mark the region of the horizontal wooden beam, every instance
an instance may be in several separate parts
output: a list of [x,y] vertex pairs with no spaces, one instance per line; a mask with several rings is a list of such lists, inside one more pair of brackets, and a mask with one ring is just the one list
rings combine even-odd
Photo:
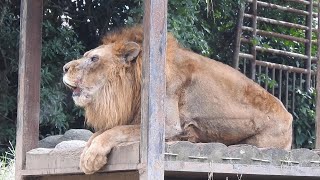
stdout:
[[286,1],[298,3],[308,5],[310,4],[310,2],[305,0],[286,0]]
[[[291,52],[277,49],[261,47],[262,46],[256,46],[258,51],[263,52],[273,53],[273,54],[289,56],[303,59],[308,59],[308,56],[307,56],[303,54]],[[249,39],[243,38],[241,38],[241,42],[246,43],[252,43]],[[317,62],[317,57],[311,57],[311,58],[314,64],[315,63]]]
[[252,60],[253,59],[253,55],[245,53],[241,53],[240,51],[239,56],[240,57]]
[[320,175],[319,167],[310,167],[292,166],[289,168],[284,168],[281,166],[272,166],[254,165],[232,164],[209,163],[193,162],[172,161],[168,161],[165,165],[166,172],[171,171],[183,173],[192,172],[201,172],[208,173],[212,172],[214,174],[222,173],[231,174],[241,174],[262,175],[289,176],[289,178],[293,178],[293,176],[308,177],[319,177]]
[[[288,22],[284,21],[277,20],[269,18],[268,18],[257,16],[257,20],[263,22],[265,22],[276,25],[280,25],[291,28],[296,28],[304,30],[309,30],[309,27],[302,25]],[[244,16],[244,17],[249,18],[253,18],[253,15],[245,13]],[[317,32],[317,29],[311,29],[315,32]]]
[[[263,30],[257,29],[256,31],[258,35],[270,37],[274,37],[288,40],[292,41],[296,41],[302,43],[308,43],[309,41],[308,39],[295,37],[294,36],[286,35],[274,32],[265,31]],[[243,25],[242,30],[251,31],[252,33],[253,29],[253,28],[245,26],[244,27]]]
[[[306,74],[309,72],[306,69],[300,68],[295,67],[286,65],[278,64],[264,61],[256,60],[256,65],[258,66],[267,67],[273,69],[277,69],[285,71],[293,72],[298,73]],[[239,53],[239,57],[244,58],[251,60],[252,60],[253,56],[250,54],[243,53]],[[315,71],[312,70],[311,73],[313,76],[315,73]]]
[[[310,12],[302,10],[289,7],[286,7],[271,3],[259,1],[257,1],[257,5],[263,7],[267,7],[280,10],[287,12],[295,13],[296,14],[308,16]],[[311,14],[315,17],[317,17],[317,13],[313,13]],[[251,3],[254,1],[252,0],[248,0],[246,1]]]

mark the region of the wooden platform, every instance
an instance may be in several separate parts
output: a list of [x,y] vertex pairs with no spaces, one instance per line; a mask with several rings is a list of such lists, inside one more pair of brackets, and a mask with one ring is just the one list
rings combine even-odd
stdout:
[[[293,178],[316,179],[320,177],[320,156],[316,153],[307,149],[293,149],[291,152],[278,149],[259,149],[253,146],[247,145],[236,145],[228,147],[219,143],[205,143],[195,144],[188,142],[171,142],[166,144],[165,165],[166,177],[175,179],[184,178],[208,179],[208,176],[213,175],[217,179],[226,179],[226,177],[236,177],[242,176],[251,179],[274,176],[280,176],[271,178],[283,179],[287,177]],[[22,172],[24,175],[43,176],[55,174],[64,174],[64,176],[72,174],[74,178],[78,177],[82,173],[78,166],[79,162],[79,158],[85,142],[83,141],[64,141],[56,146],[54,149],[40,148],[32,150],[27,153],[26,166],[27,169]],[[108,158],[108,164],[100,172],[108,172],[110,177],[113,172],[120,172],[124,178],[123,171],[137,174],[139,170],[139,142],[134,142],[121,145],[114,148]],[[130,175],[131,180],[134,177],[140,177],[136,175]],[[59,179],[57,175],[53,179]],[[84,177],[91,179],[89,175]],[[45,177],[49,180],[51,178]],[[94,179],[100,179],[95,177]]]

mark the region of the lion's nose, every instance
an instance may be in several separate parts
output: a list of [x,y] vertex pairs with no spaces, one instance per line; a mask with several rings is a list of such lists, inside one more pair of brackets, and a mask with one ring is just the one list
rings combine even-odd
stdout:
[[68,71],[70,67],[67,63],[66,65],[63,66],[63,71],[64,73],[68,72]]

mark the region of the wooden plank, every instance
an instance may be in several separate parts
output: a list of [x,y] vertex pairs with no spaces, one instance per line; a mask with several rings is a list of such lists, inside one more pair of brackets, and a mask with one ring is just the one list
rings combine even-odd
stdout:
[[[290,12],[295,14],[304,15],[309,15],[309,12],[307,11],[297,9],[289,7],[286,7],[275,4],[269,3],[267,2],[257,1],[257,5],[263,7],[267,7],[276,9],[281,10],[286,12]],[[255,1],[253,0],[247,0],[248,2],[252,3]]]
[[[256,39],[257,33],[257,0],[253,0],[252,5],[253,16],[252,21],[252,39]],[[251,74],[251,79],[255,81],[256,69],[256,54],[257,56],[256,47],[256,43],[253,43],[251,46],[251,53],[253,57],[251,60],[251,68],[250,66]]]
[[[309,89],[311,85],[310,86],[311,80],[311,61],[312,55],[311,57],[312,45],[312,30],[311,30],[313,22],[313,17],[312,15],[308,15],[306,21],[306,26],[310,27],[309,28],[309,30],[305,31],[305,38],[308,39],[308,42],[305,43],[305,53],[308,57],[307,61],[306,62],[306,67],[307,71],[305,88],[308,90]],[[309,5],[308,5],[307,9],[310,14],[312,14],[313,10],[313,0],[311,0]]]
[[288,104],[289,99],[288,95],[289,97],[289,71],[286,71],[286,76],[285,74],[286,80],[285,85],[286,83],[285,88],[285,106],[287,110],[288,108],[288,106],[289,102]]
[[[308,73],[306,69],[300,68],[295,67],[286,65],[273,63],[265,61],[257,60],[256,61],[256,65],[259,65],[265,67],[273,68],[281,70],[285,70],[286,71],[299,73],[303,74],[307,74]],[[252,55],[244,53],[239,53],[239,57],[248,59],[252,59]],[[311,73],[312,75],[316,74],[316,72],[312,70]]]
[[302,91],[303,87],[302,89],[303,79],[303,73],[300,73],[300,80],[299,78],[300,82],[299,80],[299,86]]
[[245,7],[244,3],[241,3],[241,5],[238,18],[237,27],[237,32],[235,46],[233,61],[233,68],[238,69],[239,67],[239,56],[241,45],[241,40],[242,28],[241,28],[243,24],[244,15],[244,11]]
[[21,0],[20,23],[20,36],[19,59],[19,74],[18,99],[17,122],[16,152],[15,180],[21,180],[25,178],[21,174],[21,170],[25,169],[26,152],[38,146],[39,130],[40,98],[40,78],[41,56],[41,43],[42,39],[41,35],[42,23],[42,16],[43,0]]
[[311,3],[310,2],[305,0],[285,0],[287,1],[299,3],[307,5]]
[[[266,48],[259,46],[258,46],[256,47],[258,51],[265,52],[267,52],[279,55],[283,55],[299,58],[303,59],[307,59],[310,57],[302,54],[290,52],[276,49],[270,48]],[[316,60],[316,57],[311,57],[312,60]]]
[[[64,148],[60,149],[48,149],[42,148],[34,149],[28,152],[27,153],[26,162],[27,168],[21,173],[24,175],[46,175],[69,174],[84,174],[79,167],[80,155],[83,151],[83,147],[79,147],[77,148],[72,148],[68,149]],[[102,168],[99,172],[127,171],[137,171],[140,163],[139,154],[139,142],[132,142],[128,143],[124,143],[113,148],[111,152],[108,156],[108,161],[107,165]]]
[[122,172],[104,173],[98,173],[91,175],[68,175],[64,175],[48,176],[40,178],[40,180],[138,180],[139,178],[138,172],[130,171],[128,172]]
[[292,107],[291,112],[293,112],[295,111],[295,100],[296,86],[296,74],[297,73],[293,72],[293,78],[292,93],[292,104],[291,109]]
[[232,164],[210,163],[193,162],[173,161],[166,161],[165,166],[165,170],[166,172],[170,171],[183,173],[188,172],[207,172],[205,173],[211,172],[215,173],[238,174],[265,175],[284,176],[289,176],[294,177],[292,176],[303,177],[319,177],[320,175],[319,167],[315,166],[316,167],[307,167],[295,166],[287,167],[279,166],[257,165]]
[[[268,91],[268,81],[267,78],[264,84],[264,88]],[[268,67],[265,67],[265,74],[268,79],[269,77]]]
[[[288,35],[272,32],[262,30],[258,29],[257,28],[256,33],[259,35],[268,37],[272,37],[281,38],[286,40],[295,41],[302,43],[308,43],[309,41],[308,39],[296,37]],[[249,31],[253,31],[253,28],[245,26],[243,26],[242,29],[245,30]]]
[[[60,168],[42,169],[34,169],[22,170],[21,174],[25,176],[40,176],[66,174],[82,174],[83,176],[83,171],[79,169],[78,165],[77,167],[64,168]],[[139,164],[115,164],[111,165],[108,165],[106,166],[97,173],[109,172],[126,171],[138,171],[139,169]]]
[[[276,81],[275,76],[275,67],[273,67],[272,70],[272,80],[275,81]],[[272,86],[272,95],[276,94],[275,93],[275,92],[274,89],[275,91],[275,86]]]
[[167,0],[144,0],[144,31],[143,54],[142,86],[141,115],[141,140],[140,155],[141,161],[140,180],[164,180],[164,126],[165,121],[164,100],[166,92],[166,78],[165,74],[166,56],[167,26]]
[[281,102],[282,94],[282,69],[280,69],[279,72],[279,81],[278,85],[279,89],[278,87],[279,90],[278,93],[279,91],[278,98]]
[[[272,48],[268,48],[259,46],[256,46],[256,50],[261,52],[265,52],[272,53],[278,55],[282,55],[294,57],[304,59],[308,59],[308,56],[307,56],[303,54],[291,52],[283,50],[276,49]],[[241,42],[248,43],[252,44],[252,40],[251,42],[250,40],[245,38],[241,38]],[[312,62],[317,62],[317,57],[311,57]]]
[[[296,28],[304,30],[308,30],[309,28],[310,27],[298,24],[288,22],[284,21],[277,20],[269,18],[261,17],[262,16],[257,16],[257,20],[263,22],[265,22],[276,25],[280,25],[291,28]],[[244,17],[251,18],[253,18],[253,15],[249,14],[244,14]]]

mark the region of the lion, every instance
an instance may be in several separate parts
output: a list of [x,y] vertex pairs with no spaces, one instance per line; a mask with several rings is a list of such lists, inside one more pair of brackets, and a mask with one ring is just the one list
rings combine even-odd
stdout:
[[[197,54],[181,46],[172,34],[168,33],[166,59],[166,89],[165,104],[166,108],[165,133],[165,141],[189,141],[194,143],[219,142],[227,145],[240,144],[250,144],[262,148],[274,147],[287,150],[291,148],[292,136],[292,116],[278,99],[240,72],[222,63]],[[72,96],[75,104],[85,109],[86,123],[96,131],[88,141],[80,158],[80,168],[87,174],[91,174],[97,171],[107,163],[107,155],[111,149],[121,143],[140,140],[140,125],[142,54],[143,30],[141,26],[125,28],[109,33],[104,37],[100,46],[87,52],[79,59],[68,62],[63,68],[64,73],[63,80],[64,84],[73,90]]]

